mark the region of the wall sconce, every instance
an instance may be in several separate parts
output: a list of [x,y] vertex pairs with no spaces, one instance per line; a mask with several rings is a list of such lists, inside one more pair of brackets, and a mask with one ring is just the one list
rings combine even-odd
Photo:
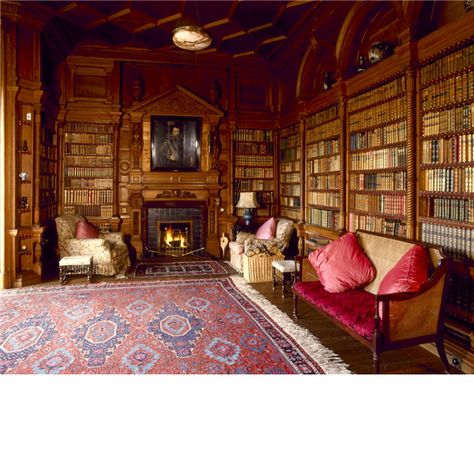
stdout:
[[330,72],[325,72],[327,73],[324,73],[323,87],[324,91],[328,91],[332,86],[334,82],[332,75]]
[[357,72],[362,72],[366,70],[365,61],[365,59],[363,55],[360,55],[358,59],[357,70]]

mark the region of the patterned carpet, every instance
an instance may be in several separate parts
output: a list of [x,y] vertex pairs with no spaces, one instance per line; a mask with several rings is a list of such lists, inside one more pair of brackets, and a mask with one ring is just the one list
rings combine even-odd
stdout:
[[186,280],[134,281],[4,290],[0,291],[0,373],[33,374],[186,374],[190,373],[207,374],[238,373],[243,374],[293,374],[348,373],[346,367],[334,353],[320,344],[310,333],[295,324],[238,276],[223,278]]
[[188,277],[220,275],[228,275],[231,269],[214,260],[197,260],[195,261],[179,261],[157,262],[142,262],[138,263],[133,274],[134,277],[173,277],[184,276]]

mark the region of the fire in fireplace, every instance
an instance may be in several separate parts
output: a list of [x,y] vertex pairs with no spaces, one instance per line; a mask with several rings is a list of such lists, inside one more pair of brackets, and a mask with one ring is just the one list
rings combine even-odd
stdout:
[[174,255],[176,256],[185,254],[190,248],[190,242],[192,242],[191,221],[186,221],[182,222],[157,222],[158,227],[159,247],[160,252],[166,255]]

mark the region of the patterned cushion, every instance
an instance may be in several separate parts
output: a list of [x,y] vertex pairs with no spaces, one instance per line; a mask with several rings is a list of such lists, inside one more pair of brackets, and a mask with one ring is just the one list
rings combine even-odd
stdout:
[[320,281],[296,282],[293,289],[296,294],[302,296],[305,300],[319,308],[332,317],[349,327],[361,336],[370,341],[373,339],[373,334],[375,327],[375,296],[361,289],[349,290],[343,293],[330,293],[325,290]]

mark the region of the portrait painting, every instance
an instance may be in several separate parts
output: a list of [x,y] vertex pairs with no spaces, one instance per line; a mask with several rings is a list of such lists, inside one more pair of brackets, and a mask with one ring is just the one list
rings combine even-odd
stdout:
[[166,116],[151,116],[151,171],[198,171],[200,166],[200,120],[197,118]]

